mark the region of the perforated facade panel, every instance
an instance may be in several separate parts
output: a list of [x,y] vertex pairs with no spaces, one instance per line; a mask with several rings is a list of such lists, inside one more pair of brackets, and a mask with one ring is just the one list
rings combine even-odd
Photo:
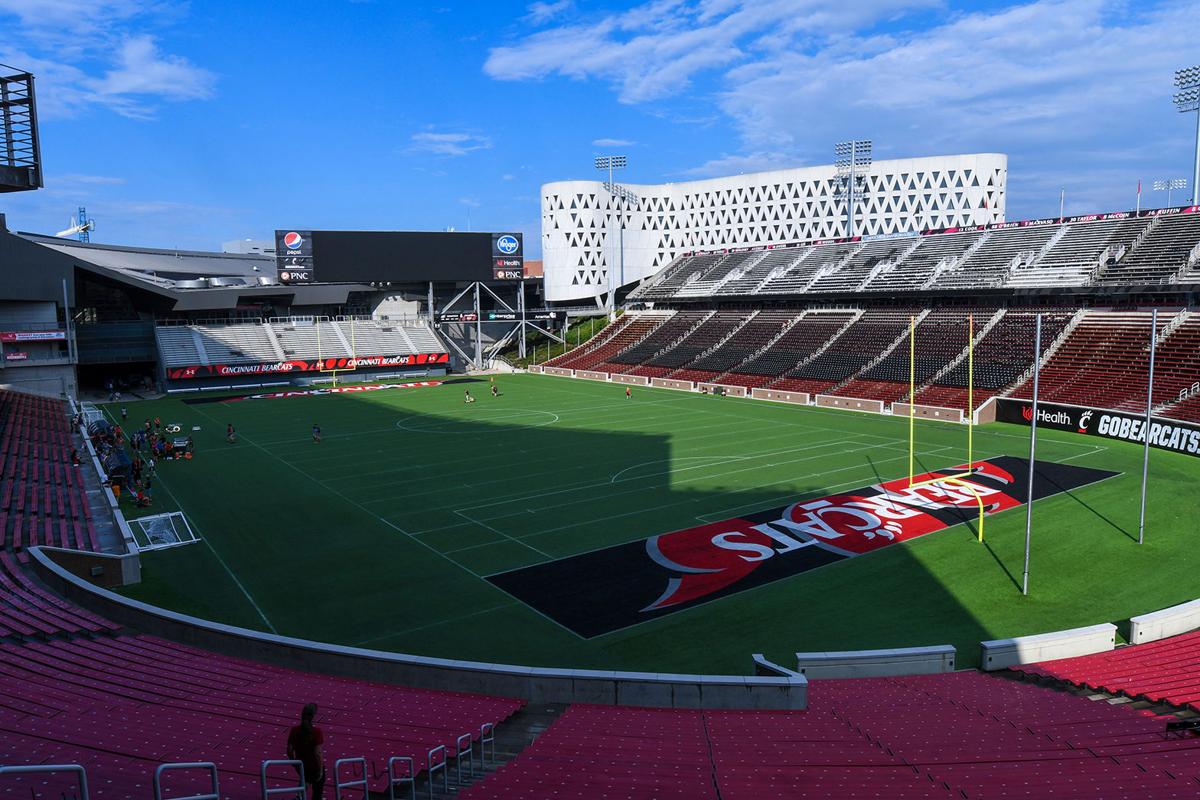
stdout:
[[[785,244],[846,236],[845,200],[839,198],[836,169],[829,165],[679,183],[651,185],[625,184],[641,201],[629,210],[597,181],[561,181],[542,186],[542,242],[547,300],[559,302],[595,297],[608,291],[610,266],[614,285],[629,285],[654,274],[680,254],[700,250]],[[856,203],[856,235],[872,236],[1004,221],[1007,157],[1000,153],[878,161],[869,168],[862,197]]]

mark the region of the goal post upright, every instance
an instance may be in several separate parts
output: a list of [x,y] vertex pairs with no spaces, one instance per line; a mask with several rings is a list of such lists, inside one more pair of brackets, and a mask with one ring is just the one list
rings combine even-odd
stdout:
[[974,342],[973,325],[973,314],[968,314],[968,342],[967,346],[968,370],[968,401],[967,415],[968,437],[968,455],[967,466],[968,470],[973,469],[973,430],[974,426],[973,385],[973,346]]
[[909,487],[913,487],[915,452],[915,315],[910,315],[910,381],[909,404]]

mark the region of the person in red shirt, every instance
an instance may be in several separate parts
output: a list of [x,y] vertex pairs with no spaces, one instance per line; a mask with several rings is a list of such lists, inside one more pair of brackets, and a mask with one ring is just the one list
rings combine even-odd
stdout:
[[310,788],[308,795],[309,800],[321,800],[326,779],[322,750],[323,736],[321,729],[313,724],[317,710],[316,703],[308,703],[302,710],[300,724],[290,729],[287,741],[287,758],[302,762],[304,779]]

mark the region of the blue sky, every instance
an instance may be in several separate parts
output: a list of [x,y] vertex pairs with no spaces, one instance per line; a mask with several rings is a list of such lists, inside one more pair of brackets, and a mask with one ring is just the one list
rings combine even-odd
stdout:
[[268,236],[276,227],[396,229],[520,229],[537,242],[539,186],[545,181],[593,176],[592,156],[617,151],[629,155],[628,182],[674,181],[776,167],[828,163],[834,141],[855,136],[874,139],[877,158],[994,151],[1010,154],[1008,217],[1016,219],[1057,213],[1059,188],[1066,188],[1068,214],[1131,208],[1138,179],[1144,180],[1144,205],[1166,203],[1148,189],[1153,178],[1190,176],[1194,124],[1170,106],[1172,70],[1200,62],[1200,1],[1127,3],[1096,0],[958,4],[924,0],[650,0],[646,2],[342,2],[262,2],[130,0],[0,0],[0,61],[37,74],[47,189],[0,198],[13,228],[54,233],[82,203],[98,224],[93,241],[211,249],[232,238]]

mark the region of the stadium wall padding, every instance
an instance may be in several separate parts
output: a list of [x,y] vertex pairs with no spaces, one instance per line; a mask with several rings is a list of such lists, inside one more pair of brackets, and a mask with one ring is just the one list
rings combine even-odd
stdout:
[[152,635],[223,654],[315,673],[435,690],[469,692],[523,698],[531,702],[586,703],[678,708],[799,710],[807,707],[807,680],[802,676],[789,677],[671,674],[544,668],[443,659],[326,644],[229,626],[170,611],[127,598],[87,582],[56,562],[66,551],[56,548],[37,547],[29,549],[37,575],[58,593],[77,604],[121,624]]

